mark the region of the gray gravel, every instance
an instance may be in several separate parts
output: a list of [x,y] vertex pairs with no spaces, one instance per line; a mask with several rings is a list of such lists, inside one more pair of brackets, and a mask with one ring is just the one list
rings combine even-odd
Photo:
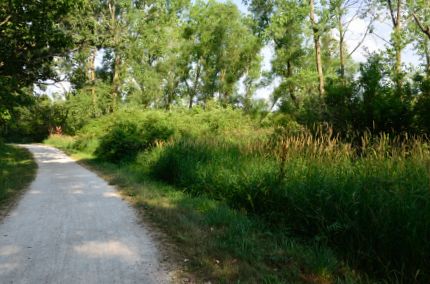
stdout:
[[168,272],[160,266],[160,255],[148,230],[140,225],[134,211],[107,182],[75,162],[63,153],[55,148],[39,145],[23,145],[33,153],[39,166],[37,177],[16,207],[0,224],[0,283],[165,283],[169,282]]

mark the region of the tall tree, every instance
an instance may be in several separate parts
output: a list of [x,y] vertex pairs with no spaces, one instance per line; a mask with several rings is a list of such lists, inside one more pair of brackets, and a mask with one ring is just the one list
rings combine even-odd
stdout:
[[424,60],[426,73],[428,78],[430,78],[430,0],[418,0],[414,1],[409,1],[408,6],[414,20],[412,27],[412,34],[415,35],[416,43],[416,48],[418,53]]
[[70,15],[81,7],[83,1],[61,0],[42,0],[38,1],[10,0],[0,2],[0,125],[0,131],[5,130],[6,121],[13,119],[11,111],[13,107],[31,103],[32,85],[56,77],[56,73],[52,66],[53,59],[64,54],[75,45],[69,25]]
[[404,0],[386,0],[386,4],[393,27],[393,31],[391,39],[392,45],[394,49],[395,53],[395,62],[394,77],[398,90],[400,90],[402,86],[402,52],[405,46],[404,39],[403,29],[402,24],[402,20],[404,16],[403,14],[404,4]]
[[167,109],[176,101],[178,101],[184,70],[184,41],[182,37],[183,25],[181,18],[189,5],[189,1],[169,1],[157,0],[153,1],[142,2],[129,12],[128,18],[129,26],[127,45],[128,47],[124,54],[124,61],[128,67],[124,75],[126,92],[130,101],[148,106],[152,105],[167,108]]
[[192,7],[186,29],[186,35],[191,42],[191,50],[189,66],[190,73],[194,78],[187,79],[187,84],[200,84],[200,86],[194,85],[193,88],[200,91],[200,100],[204,102],[217,96],[220,101],[224,104],[229,103],[234,93],[237,83],[241,77],[245,75],[250,66],[257,57],[261,47],[259,39],[253,34],[251,25],[234,4],[230,3],[219,3],[215,1],[197,1]]
[[11,1],[0,1],[0,91],[3,97],[19,91],[23,87],[28,86],[36,82],[52,78],[56,75],[52,68],[51,63],[54,57],[64,55],[73,45],[73,40],[71,32],[68,28],[69,14],[70,13],[81,6],[81,1],[61,0],[62,1],[46,0],[37,1],[9,0]]
[[323,69],[323,64],[321,56],[321,44],[320,40],[322,35],[325,31],[326,19],[327,15],[325,10],[324,3],[319,3],[321,8],[320,7],[319,19],[317,19],[315,8],[315,0],[309,0],[309,16],[313,37],[315,56],[315,63],[318,76],[318,83],[319,81],[318,91],[321,98],[325,92],[325,81]]
[[[376,17],[372,11],[372,3],[366,3],[366,1],[354,0],[330,0],[330,8],[333,14],[334,25],[337,30],[339,41],[338,40],[339,52],[339,61],[340,67],[339,71],[341,79],[345,80],[346,66],[346,62],[359,48],[361,46],[368,35],[373,29],[373,23]],[[359,19],[367,19],[368,21],[367,25],[360,40],[358,42],[350,51],[347,50],[346,45],[346,40],[348,32],[350,32],[350,24]]]
[[409,3],[409,7],[410,7],[412,11],[412,15],[417,25],[422,33],[430,39],[430,1],[428,0],[416,0],[411,3]]
[[271,18],[271,23],[267,30],[267,33],[270,39],[273,40],[275,51],[275,56],[272,62],[272,76],[281,80],[281,82],[274,94],[274,104],[280,99],[287,99],[284,94],[287,93],[289,98],[293,103],[297,108],[299,103],[297,96],[297,89],[300,88],[302,74],[301,70],[305,69],[307,65],[304,58],[309,53],[304,45],[305,38],[304,34],[306,25],[305,21],[307,14],[307,7],[295,1],[278,1],[274,12]]

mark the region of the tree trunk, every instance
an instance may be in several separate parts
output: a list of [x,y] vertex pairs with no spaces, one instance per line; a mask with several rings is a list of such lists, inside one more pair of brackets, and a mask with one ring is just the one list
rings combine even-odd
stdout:
[[200,80],[201,68],[200,63],[199,65],[200,60],[199,60],[196,72],[196,75],[192,90],[190,93],[189,104],[189,109],[191,109],[193,105],[193,100],[197,95],[197,91],[198,81]]
[[165,108],[168,112],[171,109],[172,99],[173,96],[170,90],[168,90],[167,94],[167,98]]
[[338,13],[338,21],[339,41],[339,47],[340,67],[340,76],[343,81],[345,78],[345,68],[344,41],[344,34],[342,22],[342,14],[340,10]]
[[191,93],[190,95],[189,100],[189,109],[192,109],[193,105],[193,101],[194,97]]
[[[297,97],[295,96],[295,92],[294,87],[291,83],[289,84],[288,85],[289,93],[292,100],[295,106],[298,107]],[[292,67],[292,65],[289,59],[287,62],[287,76],[290,80],[292,78],[293,74]]]
[[97,100],[95,88],[95,61],[96,57],[97,49],[94,48],[90,50],[90,53],[88,65],[88,78],[90,82],[91,88],[91,94],[93,105],[93,112],[94,116],[96,116],[97,102]]
[[112,111],[115,111],[117,108],[117,104],[118,96],[120,81],[119,71],[121,63],[121,59],[115,50],[115,56],[113,72],[112,85]]
[[220,99],[220,101],[225,108],[227,105],[228,99],[228,95],[229,97],[228,91],[224,90],[226,89],[225,79],[225,75],[226,73],[225,69],[222,69],[221,72],[220,77],[222,92],[220,89],[220,95],[219,93]]
[[[396,57],[396,63],[395,67],[396,69],[395,71],[396,75],[396,79],[397,87],[400,89],[402,86],[402,77],[401,79],[402,73],[402,59],[401,55],[402,49],[401,44],[402,43],[398,42],[395,47]],[[401,34],[400,27],[400,22],[398,19],[397,24],[395,30],[396,37],[398,38],[397,41],[400,41],[400,32]]]
[[398,90],[400,90],[402,86],[402,59],[401,55],[402,49],[402,44],[401,37],[402,39],[401,28],[401,12],[402,4],[401,0],[397,0],[396,12],[395,12],[391,0],[388,1],[389,10],[393,25],[394,29],[394,38],[393,43],[395,51],[395,80]]
[[314,0],[310,0],[310,18],[312,26],[314,40],[315,54],[316,67],[318,75],[319,83],[319,94],[321,98],[324,94],[325,92],[324,83],[324,77],[322,65],[321,52],[320,38],[319,29],[315,20],[314,5]]
[[119,51],[118,45],[119,45],[119,33],[117,20],[116,15],[116,10],[115,1],[109,1],[108,5],[111,18],[111,22],[110,26],[112,39],[113,40],[114,58],[113,74],[112,81],[112,89],[111,93],[112,99],[112,111],[116,111],[117,107],[118,94],[119,90],[120,80],[119,70],[120,72],[121,59],[118,51]]
[[426,61],[426,74],[428,79],[430,79],[430,40],[426,39],[424,39],[424,49]]

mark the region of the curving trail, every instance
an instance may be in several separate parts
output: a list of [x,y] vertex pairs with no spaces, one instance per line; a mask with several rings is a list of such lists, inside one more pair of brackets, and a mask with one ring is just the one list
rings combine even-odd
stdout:
[[14,210],[0,224],[0,283],[166,283],[170,282],[168,274],[160,265],[160,257],[148,230],[139,225],[134,210],[122,200],[114,188],[95,174],[76,163],[62,152],[54,148],[40,145],[23,145],[33,153],[39,166],[37,177]]

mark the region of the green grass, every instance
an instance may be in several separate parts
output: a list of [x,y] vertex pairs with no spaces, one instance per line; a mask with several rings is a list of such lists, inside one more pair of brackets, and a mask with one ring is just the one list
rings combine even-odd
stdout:
[[368,277],[353,270],[337,257],[332,250],[315,242],[303,242],[294,238],[285,230],[273,230],[262,220],[237,210],[231,209],[226,202],[215,200],[203,195],[193,196],[167,184],[158,182],[141,172],[139,163],[124,163],[120,165],[104,162],[87,153],[74,149],[69,145],[74,139],[66,136],[51,136],[45,143],[61,148],[104,176],[112,184],[117,185],[124,195],[131,201],[147,220],[163,231],[176,246],[176,261],[186,264],[186,272],[197,277],[197,283],[208,281],[215,283],[369,283]]
[[28,150],[14,146],[4,144],[0,143],[0,207],[7,207],[29,183],[33,180],[36,173],[37,166],[31,154]]
[[427,240],[430,232],[429,148],[425,141],[415,140],[403,142],[403,146],[395,145],[394,141],[376,141],[359,155],[341,142],[333,140],[321,141],[308,136],[298,138],[296,148],[293,140],[278,147],[288,147],[285,157],[275,158],[279,152],[273,148],[269,150],[272,155],[263,155],[253,149],[244,149],[216,137],[174,141],[148,153],[144,153],[136,159],[138,173],[148,172],[154,177],[174,185],[195,196],[201,195],[226,202],[230,207],[261,218],[270,231],[286,230],[293,237],[332,248],[338,257],[378,279],[405,282],[426,282],[430,277],[430,246]]
[[[430,145],[428,139],[417,137],[380,135],[376,137],[364,136],[354,145],[334,137],[329,128],[312,134],[301,128],[263,128],[233,112],[224,117],[220,112],[212,113],[164,113],[147,111],[142,114],[119,113],[93,122],[75,137],[51,137],[47,142],[86,158],[121,185],[137,204],[150,209],[156,224],[167,223],[163,230],[184,248],[184,254],[191,259],[192,268],[200,274],[221,282],[302,283],[370,282],[369,278],[388,283],[428,283],[430,279],[430,207]],[[165,125],[169,125],[171,136],[159,136]],[[134,147],[124,160],[120,153],[130,145]],[[141,120],[132,121],[131,117],[141,116]],[[115,122],[127,127],[116,127]]]

